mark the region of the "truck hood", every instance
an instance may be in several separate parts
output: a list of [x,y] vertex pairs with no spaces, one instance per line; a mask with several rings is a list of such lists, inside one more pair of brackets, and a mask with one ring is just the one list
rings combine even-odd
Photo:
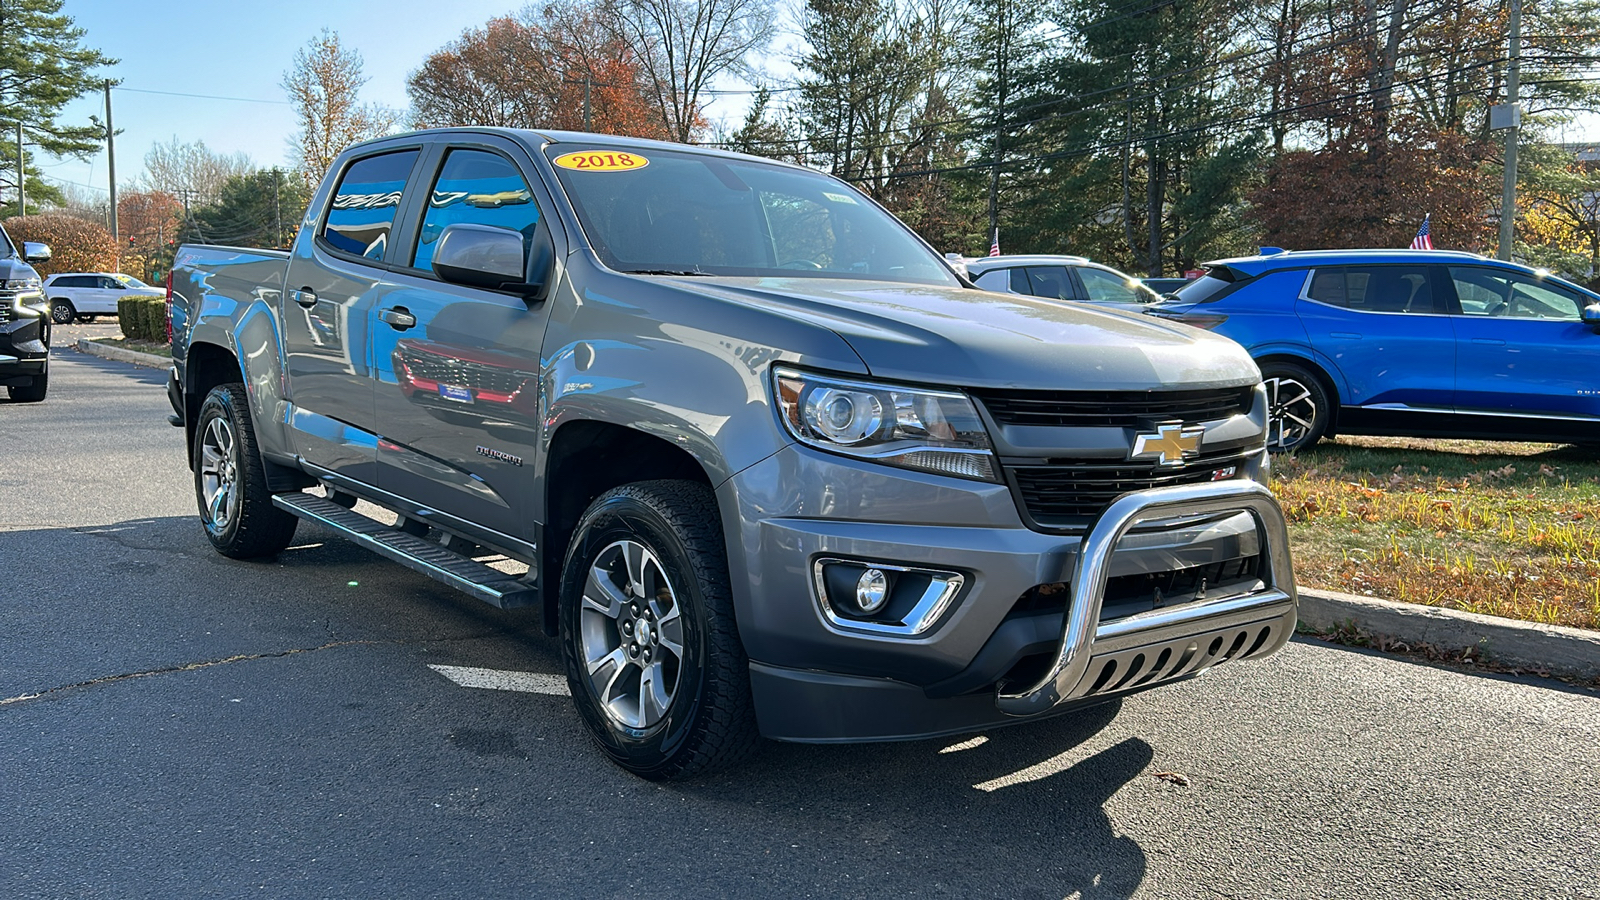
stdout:
[[0,280],[9,279],[20,279],[32,277],[39,277],[33,267],[19,257],[0,258]]
[[1230,340],[1198,329],[1130,312],[1099,309],[1087,305],[969,289],[867,281],[811,278],[665,278],[685,289],[806,320],[834,331],[859,355],[874,376],[896,380],[988,388],[1143,390],[1165,387],[1205,388],[1249,384],[1259,380],[1259,371],[1242,347]]

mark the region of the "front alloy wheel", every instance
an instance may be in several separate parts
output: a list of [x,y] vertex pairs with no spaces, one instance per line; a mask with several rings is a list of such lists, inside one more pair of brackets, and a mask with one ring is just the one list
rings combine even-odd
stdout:
[[610,717],[628,729],[647,729],[660,722],[671,705],[678,688],[684,654],[681,608],[676,590],[654,554],[642,543],[623,539],[603,548],[590,569],[580,609],[580,628],[586,674],[592,689]]
[[708,773],[739,762],[755,748],[758,736],[750,692],[747,659],[737,631],[720,517],[711,487],[699,482],[660,480],[623,485],[601,494],[578,520],[561,572],[560,630],[569,683],[577,710],[594,741],[618,765],[645,778],[665,780]]
[[1317,378],[1293,366],[1265,366],[1263,371],[1268,403],[1268,424],[1267,447],[1274,452],[1293,452],[1313,446],[1327,430],[1330,414],[1328,395]]

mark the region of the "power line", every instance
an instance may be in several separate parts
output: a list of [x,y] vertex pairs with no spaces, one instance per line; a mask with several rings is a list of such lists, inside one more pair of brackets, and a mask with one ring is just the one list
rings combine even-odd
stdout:
[[139,93],[199,99],[281,105],[292,105],[289,101],[234,97],[148,89],[140,89],[117,85],[112,90]]

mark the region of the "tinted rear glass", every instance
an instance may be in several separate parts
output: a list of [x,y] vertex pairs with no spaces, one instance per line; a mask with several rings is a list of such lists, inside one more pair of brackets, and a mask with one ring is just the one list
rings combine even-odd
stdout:
[[1190,282],[1173,293],[1176,301],[1187,303],[1202,303],[1211,302],[1218,299],[1236,283],[1227,269],[1211,269],[1203,276]]
[[369,157],[356,161],[347,168],[334,194],[321,236],[336,249],[377,260],[384,258],[390,233],[406,183],[419,151],[408,150]]

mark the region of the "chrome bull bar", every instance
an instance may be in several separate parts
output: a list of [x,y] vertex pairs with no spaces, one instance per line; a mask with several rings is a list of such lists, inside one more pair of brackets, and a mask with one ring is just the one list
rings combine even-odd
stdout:
[[[1026,716],[1046,712],[1057,705],[1095,692],[1087,676],[1097,649],[1114,652],[1136,642],[1141,635],[1169,642],[1191,634],[1198,636],[1221,624],[1270,617],[1287,618],[1288,626],[1275,631],[1275,643],[1256,656],[1277,650],[1292,632],[1297,599],[1290,560],[1285,519],[1269,489],[1253,481],[1237,480],[1157,488],[1123,494],[1106,508],[1082,539],[1069,583],[1070,601],[1055,659],[1048,672],[1028,688],[1011,693],[1012,684],[1002,683],[997,689],[996,705],[1005,715]],[[1211,597],[1103,623],[1099,621],[1113,553],[1121,539],[1133,528],[1154,519],[1247,512],[1254,518],[1264,563],[1260,588]]]

